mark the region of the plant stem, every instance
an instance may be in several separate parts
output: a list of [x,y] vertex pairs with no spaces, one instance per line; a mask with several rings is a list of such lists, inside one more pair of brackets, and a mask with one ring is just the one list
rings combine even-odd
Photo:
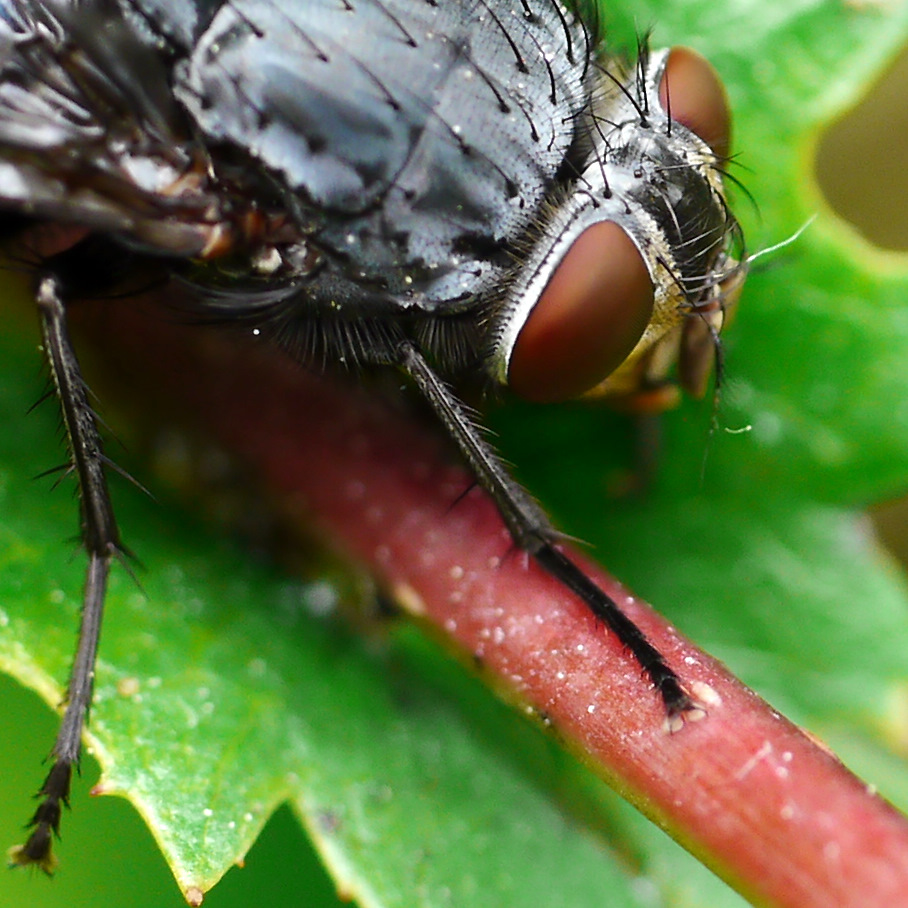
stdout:
[[107,307],[104,312],[105,360],[115,354],[130,371],[131,395],[141,392],[209,434],[251,466],[294,519],[319,527],[339,550],[368,569],[405,610],[481,668],[497,692],[550,724],[577,753],[616,789],[755,904],[796,908],[860,908],[908,904],[908,821],[846,769],[828,750],[788,721],[596,566],[584,561],[591,574],[663,652],[702,709],[672,734],[666,727],[664,708],[633,660],[569,592],[514,548],[496,509],[432,431],[363,389],[316,378],[272,350],[162,321],[135,322],[134,307]]

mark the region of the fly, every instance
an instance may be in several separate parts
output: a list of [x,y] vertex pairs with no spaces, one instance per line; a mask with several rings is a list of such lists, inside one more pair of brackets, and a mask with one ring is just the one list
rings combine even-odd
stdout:
[[12,862],[53,869],[52,841],[59,826],[91,699],[94,666],[109,569],[124,553],[105,478],[107,463],[67,328],[67,301],[118,283],[114,261],[157,262],[156,271],[191,294],[193,317],[247,327],[307,364],[337,363],[395,368],[412,380],[497,506],[516,543],[580,598],[634,656],[661,698],[672,728],[695,706],[677,674],[631,620],[557,545],[559,536],[534,500],[513,480],[451,387],[476,376],[535,401],[633,394],[656,386],[676,358],[684,388],[701,391],[722,319],[744,277],[738,227],[726,204],[723,183],[729,117],[720,83],[708,64],[689,50],[642,52],[632,68],[606,58],[596,23],[581,17],[576,0],[345,0],[183,0],[0,0],[0,204],[41,255],[34,286],[46,350],[80,493],[82,538],[88,557],[79,642],[68,685],[67,705],[28,841],[11,852]]

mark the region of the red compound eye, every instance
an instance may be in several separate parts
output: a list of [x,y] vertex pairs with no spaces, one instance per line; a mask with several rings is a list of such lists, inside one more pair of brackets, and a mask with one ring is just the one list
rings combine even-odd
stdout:
[[718,156],[725,157],[729,154],[731,134],[731,115],[725,90],[720,78],[709,62],[693,50],[683,47],[676,47],[671,50],[659,91],[661,104],[666,111],[670,111],[672,119],[685,126],[707,143]]
[[515,392],[527,399],[539,402],[561,401],[575,398],[599,384],[623,362],[643,334],[652,314],[654,291],[647,269],[636,247],[624,231],[614,222],[602,222],[587,228],[573,244],[556,270],[517,338],[509,364],[508,383]]

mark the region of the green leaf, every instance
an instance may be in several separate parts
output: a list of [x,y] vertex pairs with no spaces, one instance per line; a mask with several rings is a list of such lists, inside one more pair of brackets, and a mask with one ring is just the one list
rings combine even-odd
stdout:
[[[851,765],[905,809],[908,798],[901,750],[908,627],[905,582],[870,538],[859,508],[908,487],[908,397],[905,393],[908,264],[872,251],[825,210],[809,168],[820,128],[856,99],[908,36],[906,7],[812,2],[634,2],[610,3],[606,16],[615,40],[630,45],[635,31],[654,24],[654,43],[689,43],[707,54],[727,82],[736,114],[742,179],[760,207],[737,201],[751,250],[779,242],[820,212],[803,237],[756,266],[727,341],[728,378],[719,414],[720,426],[750,432],[709,436],[709,405],[688,404],[665,420],[660,467],[651,489],[639,502],[610,500],[608,479],[630,463],[630,432],[621,418],[583,407],[533,408],[511,404],[492,415],[507,454],[567,531],[595,543],[601,561],[779,707],[843,750]],[[527,726],[413,630],[400,628],[383,641],[352,631],[336,613],[337,602],[356,600],[359,578],[339,579],[332,568],[297,581],[262,565],[185,512],[155,504],[124,484],[115,489],[119,519],[142,560],[137,585],[122,569],[114,574],[99,663],[91,735],[105,791],[125,794],[143,814],[185,893],[207,888],[247,852],[276,805],[289,801],[343,893],[369,906],[740,905],[740,899],[580,768],[556,743]],[[0,581],[0,667],[55,705],[65,684],[77,620],[84,562],[74,543],[77,507],[67,491],[30,477],[61,462],[52,405],[24,413],[41,394],[35,336],[21,305],[5,309],[0,358]],[[153,863],[144,878],[129,833],[76,826],[102,809],[76,790],[74,818],[64,818],[63,866],[52,888],[22,873],[8,878],[9,904],[95,904],[126,905],[181,903]],[[329,887],[284,815],[280,834],[250,851],[245,872],[255,899],[274,904],[333,904]],[[3,797],[1,835],[17,842],[52,732],[33,733],[9,712],[0,778],[17,786]],[[250,903],[231,873],[207,904]]]

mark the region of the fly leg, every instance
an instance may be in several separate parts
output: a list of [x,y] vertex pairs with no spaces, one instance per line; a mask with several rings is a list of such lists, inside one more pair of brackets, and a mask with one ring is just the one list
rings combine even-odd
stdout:
[[76,475],[80,492],[81,537],[89,559],[86,575],[77,650],[69,678],[64,716],[51,755],[53,763],[37,795],[42,800],[29,823],[32,830],[25,844],[11,849],[9,859],[13,865],[37,865],[48,874],[52,873],[56,863],[52,851],[53,836],[58,836],[63,804],[67,806],[73,767],[78,768],[81,746],[81,736],[91,705],[95,663],[111,559],[124,555],[105,477],[105,459],[95,417],[88,398],[78,362],[68,336],[66,315],[59,278],[52,274],[43,274],[39,279],[36,300],[41,320],[44,346],[61,411],[68,444],[71,471]]
[[397,348],[398,364],[413,380],[455,441],[474,472],[480,485],[493,497],[515,542],[552,575],[578,596],[599,620],[607,625],[638,662],[661,696],[672,728],[676,719],[694,706],[677,675],[643,633],[619,608],[615,602],[572,560],[554,545],[558,536],[544,512],[526,491],[516,483],[470,417],[465,407],[439,378],[413,343],[404,342]]

